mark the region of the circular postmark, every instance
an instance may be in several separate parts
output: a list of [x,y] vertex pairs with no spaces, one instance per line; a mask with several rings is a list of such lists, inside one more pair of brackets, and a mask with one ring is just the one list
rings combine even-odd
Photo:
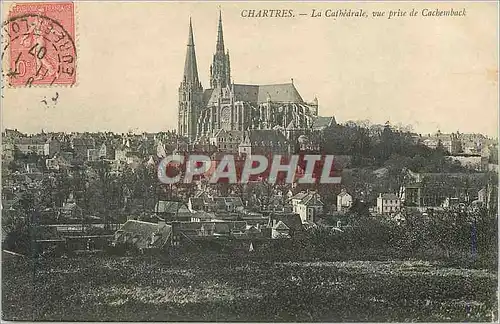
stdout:
[[26,14],[12,17],[4,22],[3,31],[6,35],[2,53],[2,62],[5,54],[9,55],[6,68],[9,86],[51,85],[55,84],[66,85],[73,85],[76,81],[76,50],[75,43],[72,37],[57,20],[39,14]]

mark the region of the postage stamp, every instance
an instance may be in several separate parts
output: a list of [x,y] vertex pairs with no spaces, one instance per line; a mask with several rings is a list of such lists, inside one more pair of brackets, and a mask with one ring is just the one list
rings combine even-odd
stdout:
[[8,84],[13,87],[39,85],[49,86],[54,85],[74,85],[76,81],[76,64],[75,25],[74,4],[70,2],[56,2],[50,3],[42,2],[36,3],[18,3],[13,6],[5,23],[4,30],[8,44],[4,48],[4,54],[8,54]]

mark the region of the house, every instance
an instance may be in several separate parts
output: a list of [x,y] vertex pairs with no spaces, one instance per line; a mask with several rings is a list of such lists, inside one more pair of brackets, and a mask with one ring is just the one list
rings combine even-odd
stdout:
[[87,160],[88,158],[88,150],[90,149],[94,149],[95,147],[95,141],[93,138],[83,137],[76,137],[71,139],[71,148],[73,149],[74,155],[74,159],[81,161]]
[[156,223],[145,222],[136,220],[129,220],[121,226],[119,230],[114,233],[113,244],[115,246],[122,244],[128,244],[133,246],[138,249],[163,248],[170,242],[170,238],[172,231],[172,227],[163,221]]
[[428,147],[434,149],[441,147],[447,152],[452,155],[459,153],[463,151],[462,144],[460,140],[459,134],[452,133],[448,134],[441,133],[439,129],[437,133],[423,138],[422,143],[423,144]]
[[27,138],[19,138],[14,141],[14,145],[21,153],[26,154],[32,153],[43,156],[51,156],[60,151],[60,145],[59,141],[51,139],[47,140],[41,137],[29,137]]
[[480,208],[485,207],[489,209],[490,203],[490,199],[491,192],[489,192],[487,188],[482,188],[482,189],[478,191],[477,198],[477,199],[472,202],[471,205],[474,208]]
[[53,158],[48,158],[45,160],[46,168],[49,170],[58,170],[71,167],[71,164],[68,159],[66,159],[64,155],[60,153],[55,154]]
[[126,157],[125,162],[133,168],[137,167],[142,161],[142,158],[139,152],[135,151],[128,151],[130,152],[126,152]]
[[167,219],[175,219],[179,220],[183,219],[187,220],[191,220],[192,212],[188,209],[187,205],[181,202],[177,201],[158,201],[156,205],[154,211],[157,216]]
[[[296,212],[296,207],[300,201],[306,197],[307,196],[307,192],[306,191],[303,191],[299,192],[289,198],[293,208],[293,211]],[[291,193],[291,191],[288,192]]]
[[295,213],[278,212],[274,212],[269,215],[269,221],[267,225],[268,227],[272,227],[273,222],[277,222],[280,221],[284,223],[289,228],[289,232],[290,236],[294,235],[298,232],[302,231],[304,228],[300,215]]
[[292,208],[293,206],[293,212],[299,214],[303,224],[307,222],[313,223],[316,215],[323,213],[324,204],[321,199],[320,195],[314,191],[308,192],[301,192],[291,198]]
[[[211,144],[211,138],[208,136],[200,136],[193,144],[193,150],[197,152],[206,152],[210,154],[211,153],[216,152],[219,148],[220,147]],[[226,152],[228,148],[230,152],[233,152],[231,147],[226,147]],[[238,151],[238,145],[236,145],[236,149],[235,153],[239,152]],[[229,144],[232,144],[233,140],[229,140]],[[225,149],[222,146],[221,149]],[[234,135],[233,139],[236,137]]]
[[337,211],[339,212],[343,212],[349,209],[352,205],[353,201],[352,196],[345,190],[347,189],[342,189],[339,195],[337,195]]
[[223,211],[234,212],[243,209],[244,205],[241,198],[239,197],[214,197],[212,200],[213,207],[215,211]]
[[398,212],[401,208],[401,198],[394,194],[390,193],[383,193],[385,194],[380,193],[379,197],[377,199],[377,212],[380,214],[392,214]]
[[267,154],[271,153],[276,154],[285,154],[289,152],[289,144],[287,139],[279,130],[269,129],[254,129],[243,132],[243,139],[239,145],[238,153],[242,155],[263,154]]
[[71,202],[65,202],[61,208],[60,210],[61,216],[66,217],[72,219],[81,219],[82,217],[83,212],[82,208],[78,206],[75,202],[69,201]]
[[241,238],[246,231],[247,223],[243,221],[212,221],[208,222],[172,222],[173,233],[172,231],[173,239],[173,245],[175,246],[180,245],[180,241],[186,240],[192,242],[198,240],[216,239],[230,237]]
[[477,193],[485,184],[485,173],[475,172],[477,173],[414,173],[408,170],[405,176],[405,182],[400,190],[400,196],[406,207],[415,207],[419,208],[440,207],[447,197],[455,197],[462,201],[469,202],[471,197],[475,197]]
[[99,149],[88,149],[87,152],[87,161],[98,161],[100,159],[99,154]]
[[316,116],[311,126],[313,131],[322,131],[322,132],[335,126],[336,125],[336,121],[334,117],[332,116],[330,117]]
[[460,200],[458,198],[454,197],[447,197],[443,202],[441,206],[441,207],[446,208],[451,208],[456,207],[460,204]]
[[190,197],[188,201],[188,208],[191,212],[207,210],[207,207],[208,205],[203,197]]
[[26,174],[27,173],[28,174],[38,173],[37,174],[41,173],[41,172],[38,167],[36,163],[25,163],[24,165]]
[[190,220],[192,222],[206,222],[211,221],[216,218],[215,214],[204,211],[196,211],[192,213]]
[[243,235],[242,233],[242,237],[251,238],[257,238],[262,237],[262,233],[263,234],[260,226],[258,225],[247,225],[245,229],[245,231]]
[[273,221],[271,234],[271,238],[274,239],[281,239],[290,238],[289,230],[290,230],[288,226],[281,221]]
[[2,143],[2,159],[3,163],[7,164],[12,161],[14,160],[14,145],[10,143]]
[[243,138],[243,132],[235,130],[227,130],[221,129],[215,133],[210,139],[210,145],[211,145],[217,148],[219,152],[238,153],[239,144],[240,144]]
[[46,156],[53,157],[53,156],[61,151],[61,144],[59,140],[55,138],[51,138],[47,140],[44,145],[44,155]]
[[114,158],[116,161],[127,162],[127,154],[132,151],[131,150],[129,147],[122,147],[115,149],[115,153]]
[[483,188],[478,191],[478,198],[477,200],[485,204],[489,200],[488,197],[488,192],[487,188]]

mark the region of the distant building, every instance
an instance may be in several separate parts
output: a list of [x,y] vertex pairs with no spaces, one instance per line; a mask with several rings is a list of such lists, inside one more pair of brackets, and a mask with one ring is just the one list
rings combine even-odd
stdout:
[[347,210],[352,206],[353,200],[352,196],[345,190],[347,189],[342,189],[339,195],[337,195],[337,211],[342,212]]
[[461,203],[470,203],[471,198],[475,197],[478,191],[487,184],[486,174],[477,172],[475,173],[415,173],[408,171],[404,181],[405,182],[400,191],[400,195],[406,207],[417,207],[421,208],[434,207],[441,207],[447,197],[458,198]]
[[159,217],[166,219],[182,220],[191,221],[192,212],[188,208],[186,204],[178,201],[163,201],[159,200],[155,206],[155,214]]
[[317,215],[322,214],[324,206],[320,196],[317,192],[300,192],[291,198],[290,200],[292,204],[293,212],[299,214],[301,219],[302,223],[307,223],[305,222],[313,223]]
[[377,199],[377,212],[380,214],[392,214],[398,212],[401,208],[401,200],[398,196],[394,194],[388,193],[383,194],[381,193]]
[[60,154],[57,154],[53,157],[45,160],[47,170],[54,170],[56,171],[64,168],[68,168],[71,167],[71,163],[64,155],[59,153]]
[[14,145],[10,143],[3,143],[2,146],[2,162],[5,163],[5,164],[14,160]]
[[244,234],[247,232],[247,223],[244,221],[209,221],[205,222],[201,222],[172,222],[172,245],[176,246],[180,245],[184,242],[192,243],[197,241],[201,241],[232,237],[237,238],[246,238]]
[[98,161],[100,159],[99,154],[99,149],[88,149],[87,152],[87,161]]
[[243,139],[239,145],[238,153],[247,155],[266,154],[285,154],[289,153],[289,144],[287,139],[279,130],[273,130],[255,129],[246,131],[243,134]]
[[286,224],[281,221],[274,221],[272,225],[271,238],[274,239],[281,239],[290,238],[290,232],[289,234],[290,229]]
[[74,153],[74,159],[75,159],[79,161],[83,161],[88,160],[88,150],[90,149],[94,149],[95,147],[95,141],[93,138],[87,137],[76,137],[71,139],[71,147]]
[[459,206],[460,202],[459,198],[453,197],[447,197],[443,202],[441,206],[441,207],[446,208],[452,208],[458,206]]
[[113,240],[113,245],[128,244],[140,250],[154,248],[162,248],[170,244],[170,238],[172,231],[172,227],[163,221],[156,223],[145,222],[136,220],[128,220],[119,230],[115,232]]
[[52,139],[47,140],[43,138],[34,137],[32,138],[17,138],[14,142],[15,147],[23,154],[27,154],[32,153],[44,156],[52,156],[60,151],[60,143],[58,140]]
[[242,141],[243,137],[243,131],[233,130],[227,130],[221,129],[214,134],[214,135],[210,137],[210,144],[215,147],[221,152],[234,153],[238,153],[239,146]]
[[445,134],[438,131],[436,134],[430,135],[423,138],[422,143],[430,148],[435,149],[441,146],[445,151],[452,155],[459,153],[463,151],[460,139],[458,134],[453,133],[449,134]]
[[212,202],[214,207],[215,211],[225,211],[234,212],[238,210],[242,210],[244,206],[242,201],[240,197],[214,197]]
[[205,201],[204,197],[190,197],[187,204],[188,208],[191,212],[200,211],[204,211],[208,210],[208,202]]
[[114,159],[118,161],[125,162],[127,161],[127,155],[130,151],[131,153],[131,149],[127,147],[120,147],[115,150],[115,154]]

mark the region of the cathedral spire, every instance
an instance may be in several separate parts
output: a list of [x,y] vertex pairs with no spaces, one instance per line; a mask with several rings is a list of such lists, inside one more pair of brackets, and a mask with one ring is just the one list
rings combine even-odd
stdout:
[[219,87],[223,88],[231,84],[229,56],[229,52],[226,55],[224,43],[222,21],[222,16],[220,8],[219,13],[218,32],[217,37],[216,50],[213,58],[213,62],[210,69],[210,84],[211,88],[215,88]]
[[196,57],[192,24],[191,19],[190,18],[187,48],[185,62],[183,79],[179,87],[178,127],[179,135],[185,137],[189,141],[194,140],[196,135],[198,115],[202,105],[202,99],[203,89],[199,80]]
[[199,82],[196,57],[195,49],[193,32],[192,23],[190,17],[189,26],[189,32],[187,48],[184,71],[184,81],[187,82],[198,84]]
[[224,53],[224,42],[223,35],[222,18],[221,11],[219,8],[219,16],[218,31],[216,48],[216,52],[219,52]]

